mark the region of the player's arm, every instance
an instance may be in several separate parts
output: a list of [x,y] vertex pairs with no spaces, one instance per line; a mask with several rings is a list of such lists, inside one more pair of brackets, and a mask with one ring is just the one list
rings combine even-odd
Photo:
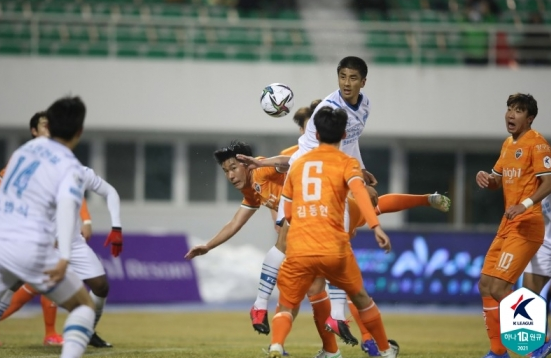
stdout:
[[64,277],[71,255],[71,247],[79,211],[83,196],[84,191],[79,182],[81,178],[80,170],[68,170],[63,178],[56,194],[56,221],[57,243],[60,254],[60,259],[57,265],[52,269],[45,272],[50,278],[53,283],[60,282]]
[[223,227],[207,244],[195,246],[186,253],[185,258],[189,260],[197,256],[206,254],[211,250],[224,243],[234,236],[253,215],[256,211],[256,209],[251,209],[241,206],[237,211],[232,219],[226,224]]
[[89,190],[101,196],[106,199],[107,205],[111,219],[111,226],[112,228],[105,241],[104,246],[111,245],[111,253],[113,257],[118,257],[123,249],[123,245],[122,228],[120,212],[120,197],[116,189],[110,184],[97,175],[95,173],[91,168],[84,167],[84,186],[86,190]]
[[481,188],[486,188],[492,190],[498,189],[502,187],[502,177],[500,173],[493,171],[490,173],[483,171],[479,171],[476,176],[476,181],[477,185]]
[[374,209],[373,205],[365,187],[363,180],[359,177],[353,177],[348,181],[348,185],[355,199],[357,204],[369,227],[374,231],[375,237],[380,247],[387,252],[390,252],[391,248],[390,240],[381,227]]
[[264,159],[259,159],[249,156],[242,155],[237,153],[236,157],[239,161],[247,165],[249,169],[254,169],[262,167],[275,167],[280,172],[286,172],[289,168],[289,162],[290,156],[283,156],[285,155],[276,156]]
[[80,218],[82,222],[81,233],[84,238],[88,241],[90,238],[92,234],[92,223],[91,216],[88,209],[86,199],[83,199],[80,211]]
[[535,204],[539,203],[546,197],[551,194],[551,172],[550,174],[544,175],[539,176],[541,182],[539,186],[534,193],[529,197],[523,199],[521,203],[512,206],[506,209],[505,213],[505,217],[509,219],[513,219],[518,215],[523,213],[529,208]]
[[359,143],[360,142],[356,141],[350,150],[350,153],[346,153],[358,160],[362,169],[363,178],[364,180],[367,185],[371,186],[375,186],[379,183],[378,182],[374,175],[368,171],[365,167],[362,159],[360,150]]

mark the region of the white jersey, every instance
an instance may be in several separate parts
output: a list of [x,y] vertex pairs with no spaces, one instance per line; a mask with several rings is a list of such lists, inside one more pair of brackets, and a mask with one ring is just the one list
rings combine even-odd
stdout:
[[[108,209],[110,213],[112,227],[121,227],[120,210],[120,198],[116,190],[108,183],[95,173],[93,169],[83,166],[83,184],[84,190],[91,191],[105,198],[106,197]],[[77,221],[75,236],[76,240],[84,240],[80,234],[81,230],[81,222],[79,218]]]
[[0,236],[3,240],[16,241],[21,243],[54,244],[57,230],[55,220],[57,204],[60,200],[72,199],[77,216],[82,200],[84,191],[82,166],[69,148],[49,138],[41,137],[29,141],[14,152],[7,167],[0,188]]
[[[348,116],[348,120],[346,130],[346,138],[340,142],[340,150],[358,160],[363,168],[365,168],[361,157],[358,140],[363,131],[370,112],[370,100],[362,93],[360,93],[357,105],[353,106],[347,103],[340,95],[340,90],[337,90],[326,97],[316,108],[311,118],[313,119],[315,115],[320,108],[325,106],[329,106],[333,108],[340,108],[345,110]],[[307,122],[304,134],[298,140],[300,154],[303,154],[319,146],[319,143],[316,137],[316,128],[313,120]]]
[[544,219],[545,225],[545,241],[551,241],[551,195],[550,195],[546,197],[541,201],[541,203],[542,211]]

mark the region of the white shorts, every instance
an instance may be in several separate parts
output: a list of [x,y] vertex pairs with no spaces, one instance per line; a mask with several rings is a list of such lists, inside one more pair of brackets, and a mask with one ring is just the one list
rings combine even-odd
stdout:
[[524,272],[527,273],[531,273],[547,277],[551,277],[551,238],[545,237],[543,245],[539,249],[531,260],[528,264]]
[[17,282],[22,281],[31,285],[35,290],[44,294],[53,301],[58,304],[64,303],[78,291],[83,286],[82,282],[74,273],[67,271],[65,279],[56,285],[51,284],[48,276],[43,272],[56,266],[60,259],[59,252],[50,244],[37,244],[0,238],[0,275],[0,294],[11,288]]
[[105,270],[97,256],[82,237],[73,241],[71,249],[71,257],[69,267],[82,280],[94,278],[105,275]]

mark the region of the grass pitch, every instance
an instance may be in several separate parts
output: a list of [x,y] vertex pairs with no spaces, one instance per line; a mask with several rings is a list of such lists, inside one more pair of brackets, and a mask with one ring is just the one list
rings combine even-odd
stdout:
[[[106,312],[98,327],[100,336],[113,344],[115,348],[105,349],[88,348],[84,357],[137,358],[165,357],[170,358],[182,357],[205,358],[221,357],[228,358],[261,358],[266,356],[261,350],[269,345],[269,337],[259,335],[253,331],[247,312],[209,312],[187,313],[176,312],[164,313],[130,313]],[[397,340],[401,347],[400,358],[480,358],[490,349],[481,315],[437,315],[415,314],[409,315],[384,313],[383,317],[389,338]],[[0,349],[0,357],[59,357],[60,347],[42,347],[43,331],[42,316],[38,314],[34,317],[9,319],[0,323],[0,340],[4,343]],[[285,348],[296,358],[312,358],[321,346],[310,312],[304,309],[295,322]],[[358,346],[352,347],[339,343],[341,351],[346,358],[367,357]],[[57,328],[60,333],[66,316],[58,314]],[[353,333],[360,337],[357,327],[351,322]]]

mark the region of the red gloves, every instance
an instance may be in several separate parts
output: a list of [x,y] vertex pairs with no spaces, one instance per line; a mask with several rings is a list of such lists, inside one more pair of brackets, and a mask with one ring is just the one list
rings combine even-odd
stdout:
[[104,244],[104,247],[108,245],[110,242],[111,246],[111,253],[113,257],[118,257],[122,251],[123,244],[122,229],[123,228],[117,227],[112,227],[112,229],[107,238]]

